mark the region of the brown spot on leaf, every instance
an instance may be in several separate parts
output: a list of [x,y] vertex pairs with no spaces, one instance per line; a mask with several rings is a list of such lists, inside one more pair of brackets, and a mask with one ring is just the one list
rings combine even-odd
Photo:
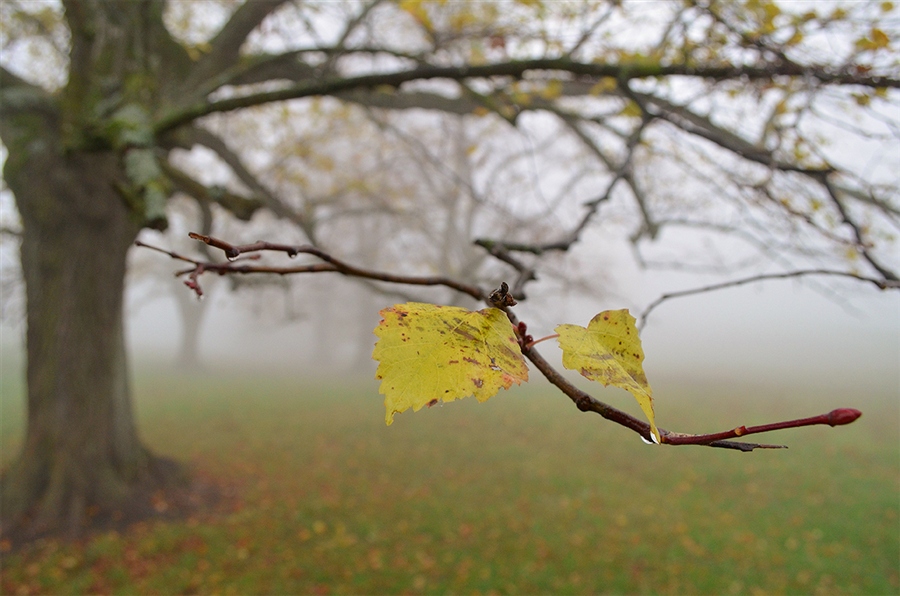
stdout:
[[479,378],[472,378],[473,382],[477,388],[481,388],[483,385],[483,380]]

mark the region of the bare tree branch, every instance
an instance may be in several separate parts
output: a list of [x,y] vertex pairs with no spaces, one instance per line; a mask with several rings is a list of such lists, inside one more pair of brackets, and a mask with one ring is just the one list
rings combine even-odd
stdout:
[[270,14],[287,1],[285,0],[254,0],[245,3],[238,7],[223,27],[210,42],[210,51],[202,56],[194,65],[184,83],[184,87],[192,95],[194,90],[204,85],[208,79],[215,77],[238,62],[240,55],[240,50],[248,35]]
[[883,290],[890,289],[900,289],[900,282],[891,279],[887,280],[869,277],[853,272],[822,269],[808,269],[781,273],[761,274],[739,279],[681,291],[672,292],[664,294],[654,301],[645,309],[640,318],[639,328],[643,328],[650,313],[662,303],[675,298],[704,293],[771,279],[782,279],[809,276],[832,276],[849,278],[864,282],[870,283]]
[[334,47],[334,51],[329,55],[327,60],[319,70],[320,76],[324,73],[329,73],[333,70],[336,60],[345,52],[346,42],[350,36],[356,29],[368,16],[372,10],[381,4],[382,0],[370,0],[356,16],[348,21],[340,37]]
[[727,130],[716,125],[708,118],[695,113],[685,106],[674,104],[661,98],[631,91],[629,95],[640,105],[641,109],[655,117],[668,121],[684,131],[706,139],[748,160],[783,171],[812,172],[833,171],[830,167],[815,169],[806,168],[777,160],[771,152],[762,147],[756,145]]
[[880,199],[871,192],[867,192],[834,182],[830,182],[831,186],[834,190],[853,198],[860,202],[873,206],[887,215],[896,217],[900,215],[900,208],[890,205],[886,200]]
[[[246,245],[235,245],[214,237],[190,232],[190,237],[223,251],[229,263],[202,262],[138,241],[136,245],[154,250],[193,265],[175,274],[188,276],[185,284],[199,296],[203,294],[197,278],[207,270],[221,275],[252,273],[288,274],[334,272],[353,278],[423,286],[446,286],[502,310],[506,313],[517,335],[522,353],[548,380],[570,398],[579,410],[595,412],[605,418],[637,433],[648,443],[655,441],[648,423],[603,402],[574,386],[544,359],[534,348],[535,343],[527,333],[527,327],[508,309],[517,303],[504,282],[498,289],[491,292],[444,277],[406,276],[374,271],[346,263],[315,247],[307,245],[285,245],[261,241]],[[746,451],[757,449],[784,448],[778,445],[736,442],[728,440],[746,435],[811,425],[826,424],[832,426],[848,424],[856,420],[861,414],[857,409],[841,408],[820,416],[748,427],[742,426],[718,433],[692,435],[659,429],[663,445],[697,445]],[[262,251],[282,252],[293,258],[300,254],[310,254],[324,262],[288,267],[275,267],[238,264],[234,262],[242,258],[257,259]]]
[[836,190],[832,185],[827,176],[821,176],[820,181],[827,190],[832,202],[839,212],[843,222],[849,226],[852,230],[857,243],[857,247],[870,265],[888,280],[894,282],[898,282],[898,277],[895,272],[887,268],[877,261],[871,253],[869,249],[869,243],[864,239],[862,231],[859,226],[851,217],[838,196]]
[[[477,300],[483,301],[486,293],[475,285],[466,284],[441,276],[407,276],[369,270],[345,263],[319,248],[309,245],[287,245],[259,242],[247,245],[234,245],[213,237],[190,233],[190,237],[222,250],[230,261],[242,255],[264,251],[283,252],[292,258],[300,254],[308,254],[323,260],[330,268],[313,269],[313,271],[334,271],[347,276],[401,284],[429,286],[444,286],[468,295]],[[267,268],[237,267],[234,272],[244,273],[261,272],[296,273],[309,271],[308,266],[301,266],[297,268]],[[219,273],[231,272],[227,269],[222,268]]]
[[54,96],[41,87],[25,80],[4,67],[0,65],[0,114],[33,110],[38,110],[55,116],[59,110]]
[[359,89],[386,86],[398,87],[404,83],[415,80],[446,79],[457,80],[503,76],[517,78],[532,70],[558,71],[593,77],[612,77],[622,80],[666,76],[686,76],[719,80],[735,78],[758,79],[771,79],[774,75],[812,77],[824,84],[840,84],[876,87],[900,87],[900,79],[838,72],[822,66],[809,66],[802,69],[789,64],[779,68],[744,66],[689,66],[684,64],[666,65],[639,63],[613,64],[576,62],[568,59],[535,59],[480,65],[442,66],[426,66],[405,70],[341,78],[336,77],[293,85],[277,90],[267,91],[209,102],[203,101],[183,109],[177,109],[162,116],[154,126],[156,132],[161,133],[215,112],[225,112],[261,104],[315,96],[328,95]]
[[197,94],[204,95],[226,85],[250,85],[275,80],[287,80],[297,83],[310,80],[320,75],[318,68],[304,61],[303,57],[311,55],[325,55],[327,61],[334,57],[356,55],[384,55],[409,61],[415,64],[421,64],[421,56],[414,54],[410,54],[381,47],[371,47],[365,46],[345,48],[313,46],[301,48],[277,54],[258,54],[242,57],[240,61],[207,81]]
[[618,182],[625,180],[629,183],[645,217],[645,224],[650,229],[656,229],[630,173],[631,163],[635,149],[640,141],[643,131],[651,120],[645,119],[632,133],[626,143],[626,154],[619,165],[614,164],[612,158],[604,154],[594,141],[579,125],[578,121],[571,115],[553,110],[557,115],[594,155],[604,163],[613,176],[600,196],[584,203],[586,210],[579,222],[560,240],[549,243],[540,244],[514,243],[489,239],[476,239],[474,243],[492,252],[500,249],[507,251],[529,252],[538,255],[551,250],[565,252],[580,239],[582,234],[599,209],[600,205],[610,200],[612,193]]
[[569,58],[574,58],[577,53],[598,29],[605,22],[613,15],[617,6],[615,3],[612,2],[607,5],[606,10],[599,15],[588,27],[586,27],[575,43],[565,52],[564,57]]
[[161,164],[162,169],[178,189],[202,202],[219,204],[239,219],[249,220],[256,211],[266,205],[263,201],[257,198],[250,198],[235,194],[220,187],[208,187],[195,180],[186,173],[167,162],[163,160]]
[[178,142],[188,145],[198,144],[206,147],[214,152],[230,167],[232,171],[257,197],[270,210],[277,216],[297,224],[311,242],[315,242],[313,224],[302,215],[287,205],[274,193],[262,183],[256,175],[249,171],[238,154],[232,150],[222,138],[210,131],[200,126],[194,126],[178,132]]

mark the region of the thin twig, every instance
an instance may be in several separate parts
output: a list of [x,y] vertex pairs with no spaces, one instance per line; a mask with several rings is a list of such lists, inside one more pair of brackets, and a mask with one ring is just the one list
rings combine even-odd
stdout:
[[180,254],[147,244],[137,239],[134,243],[135,246],[149,249],[169,256],[174,259],[183,261],[197,265],[201,265],[201,262],[184,256]]
[[234,245],[217,238],[192,232],[188,236],[210,246],[222,250],[226,257],[232,262],[240,256],[249,253],[265,251],[283,252],[292,257],[302,254],[307,254],[317,257],[326,263],[320,264],[283,267],[236,265],[230,262],[226,264],[203,263],[141,243],[139,245],[151,248],[178,259],[195,264],[200,270],[197,275],[201,274],[205,271],[213,271],[221,275],[232,273],[245,274],[254,273],[287,274],[321,272],[335,272],[348,276],[399,284],[427,286],[445,286],[472,297],[479,301],[485,301],[486,293],[478,287],[441,276],[410,276],[374,271],[350,265],[311,245],[290,245],[261,242],[245,245]]
[[781,279],[814,275],[847,277],[860,281],[871,283],[880,289],[900,289],[900,282],[869,277],[852,272],[821,269],[807,269],[780,273],[762,274],[706,286],[663,294],[649,305],[644,311],[640,318],[639,328],[643,328],[650,313],[661,304],[671,299],[728,288],[771,279]]
[[[648,443],[653,441],[648,423],[597,399],[573,385],[534,349],[535,343],[556,337],[552,335],[535,341],[527,332],[527,325],[519,321],[509,308],[517,303],[504,282],[498,290],[488,293],[478,288],[443,277],[424,277],[396,275],[368,270],[348,264],[313,246],[276,244],[262,241],[246,245],[235,245],[211,236],[193,233],[188,236],[224,252],[229,263],[205,263],[138,241],[135,245],[152,249],[178,260],[190,263],[193,267],[179,271],[176,275],[189,275],[184,283],[201,297],[202,291],[197,280],[200,275],[208,271],[220,274],[255,273],[289,274],[294,273],[336,272],[346,276],[400,284],[421,285],[441,285],[454,289],[502,310],[506,313],[517,335],[522,353],[548,380],[572,400],[579,410],[594,412],[609,420],[636,432]],[[819,416],[748,427],[740,426],[724,432],[694,435],[669,431],[660,428],[661,443],[671,445],[699,445],[744,451],[785,448],[781,445],[739,442],[728,440],[746,435],[804,426],[824,424],[832,426],[848,424],[856,420],[861,414],[857,409],[841,408]],[[307,264],[291,267],[276,267],[236,264],[235,260],[241,257],[252,259],[260,257],[255,253],[264,251],[284,252],[292,257],[303,253],[322,259],[323,263]]]
[[[523,353],[548,380],[570,398],[579,410],[586,412],[594,412],[606,419],[632,430],[641,436],[646,443],[654,443],[648,423],[596,399],[572,384],[555,369],[533,348],[524,348]],[[739,443],[728,441],[717,435],[690,435],[679,433],[673,433],[683,442],[668,442],[668,436],[674,434],[659,427],[663,444],[680,445],[694,444],[718,448],[734,449],[742,451],[751,451],[758,448],[771,449],[785,447],[778,445],[747,443]],[[688,442],[687,437],[696,437],[696,442]]]
[[663,442],[674,445],[706,445],[717,441],[777,430],[807,426],[820,425],[838,426],[852,423],[863,414],[858,410],[849,408],[839,408],[828,413],[806,418],[748,427],[742,426],[723,432],[700,435],[688,435],[679,433],[659,431],[663,434]]

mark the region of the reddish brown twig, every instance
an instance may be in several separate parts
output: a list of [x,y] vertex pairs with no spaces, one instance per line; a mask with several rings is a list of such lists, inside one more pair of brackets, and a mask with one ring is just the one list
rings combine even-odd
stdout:
[[[738,442],[726,440],[746,435],[776,430],[821,424],[827,424],[831,426],[849,424],[860,416],[861,412],[855,409],[841,408],[825,414],[808,418],[773,423],[751,427],[741,426],[731,430],[718,433],[694,435],[669,431],[659,428],[663,444],[676,445],[702,445],[711,447],[750,451],[757,449],[774,449],[787,448],[782,445]],[[520,340],[520,344],[523,353],[548,380],[570,398],[581,411],[589,411],[597,413],[606,419],[637,432],[648,443],[653,443],[649,424],[599,400],[575,386],[553,367],[533,348],[535,340],[525,341],[527,328],[513,313],[507,310],[507,314]]]
[[[270,243],[262,241],[247,245],[233,245],[222,240],[191,232],[188,236],[214,247],[223,250],[230,261],[241,255],[250,252],[266,251],[283,252],[292,258],[300,254],[308,254],[314,256],[331,265],[335,269],[319,269],[323,271],[333,271],[349,276],[400,284],[430,286],[445,286],[470,296],[480,301],[485,300],[485,294],[480,288],[441,276],[408,276],[374,271],[350,265],[311,245],[289,245]],[[278,273],[297,273],[302,271],[289,271],[285,270]],[[256,270],[247,270],[239,272],[264,272]],[[311,270],[305,269],[301,272],[308,272]]]
[[[209,263],[197,261],[138,241],[136,245],[156,250],[177,259],[194,264],[193,268],[179,272],[175,275],[189,274],[189,279],[185,283],[201,296],[202,292],[196,280],[203,273],[209,271],[220,275],[233,274],[267,273],[280,275],[306,273],[335,272],[347,276],[406,285],[437,286],[448,287],[484,302],[487,294],[478,287],[441,276],[409,276],[369,270],[346,263],[311,245],[289,245],[261,242],[245,245],[233,245],[220,239],[191,232],[189,236],[210,246],[222,250],[230,262],[226,263]],[[283,267],[238,265],[234,263],[240,256],[261,251],[283,252],[292,257],[302,254],[308,254],[326,262],[317,264],[308,264],[290,267]]]
[[704,445],[712,442],[754,434],[784,429],[826,424],[832,427],[851,423],[860,417],[862,413],[858,410],[849,408],[839,408],[828,413],[812,417],[748,427],[742,426],[723,432],[701,435],[690,435],[672,432],[661,432],[665,443],[676,445],[689,445],[693,444]]
[[[404,276],[368,270],[346,263],[311,245],[289,245],[261,242],[245,245],[234,245],[220,239],[191,232],[190,237],[223,251],[228,259],[227,263],[202,262],[138,241],[136,245],[158,251],[175,259],[190,263],[192,267],[179,271],[176,275],[189,275],[185,284],[200,296],[202,291],[197,280],[199,276],[208,271],[221,275],[253,273],[285,274],[326,272],[335,272],[343,275],[393,283],[431,286],[438,285],[452,288],[505,311],[517,334],[522,352],[547,379],[569,397],[581,411],[597,413],[609,420],[636,432],[648,443],[652,441],[649,423],[605,403],[576,387],[546,361],[534,348],[535,343],[556,337],[552,335],[535,341],[527,332],[527,325],[519,320],[509,309],[516,302],[505,283],[492,293],[445,277]],[[861,414],[857,409],[841,408],[819,416],[748,427],[743,426],[717,433],[693,435],[659,429],[663,445],[700,445],[744,451],[786,448],[782,445],[740,442],[729,440],[742,436],[783,429],[822,424],[833,426],[848,424],[856,420]],[[286,267],[279,267],[238,264],[234,262],[242,256],[263,251],[284,252],[291,258],[304,253],[318,258],[325,262]],[[245,257],[254,260],[260,256],[253,254]]]
[[[824,424],[831,426],[850,424],[862,415],[858,409],[842,408],[818,416],[748,427],[742,426],[724,432],[694,435],[669,431],[659,428],[663,444],[676,445],[699,445],[748,451],[761,448],[766,449],[787,448],[781,445],[735,442],[728,439],[777,430]],[[549,381],[570,397],[577,407],[582,411],[592,411],[609,420],[631,429],[640,434],[648,444],[652,440],[649,424],[598,400],[573,385],[540,356],[534,349],[526,348],[523,353]]]

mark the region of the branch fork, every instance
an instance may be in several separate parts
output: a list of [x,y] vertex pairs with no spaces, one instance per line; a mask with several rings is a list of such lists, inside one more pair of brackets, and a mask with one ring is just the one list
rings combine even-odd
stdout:
[[[351,277],[398,284],[448,287],[504,311],[512,324],[523,355],[539,370],[546,379],[569,397],[580,411],[597,413],[605,418],[637,433],[648,443],[653,441],[649,424],[597,399],[575,386],[541,356],[533,345],[557,336],[552,335],[535,340],[528,332],[527,324],[519,320],[510,308],[518,304],[505,281],[492,292],[445,277],[405,276],[362,268],[342,261],[313,245],[286,245],[261,241],[245,245],[235,245],[214,237],[191,232],[188,236],[222,251],[229,262],[223,263],[203,262],[138,241],[136,245],[163,253],[174,259],[189,263],[192,267],[176,272],[176,276],[188,275],[184,284],[200,297],[202,293],[198,278],[207,271],[222,275],[255,273],[284,274],[331,272]],[[699,445],[745,451],[787,448],[783,445],[739,442],[731,439],[764,432],[815,425],[839,426],[852,423],[861,416],[861,411],[850,408],[839,408],[827,413],[811,417],[752,426],[742,425],[726,431],[706,434],[686,434],[659,428],[662,443],[670,445]],[[292,258],[300,254],[309,254],[323,262],[287,267],[236,264],[238,259],[257,260],[264,251],[285,253]]]

